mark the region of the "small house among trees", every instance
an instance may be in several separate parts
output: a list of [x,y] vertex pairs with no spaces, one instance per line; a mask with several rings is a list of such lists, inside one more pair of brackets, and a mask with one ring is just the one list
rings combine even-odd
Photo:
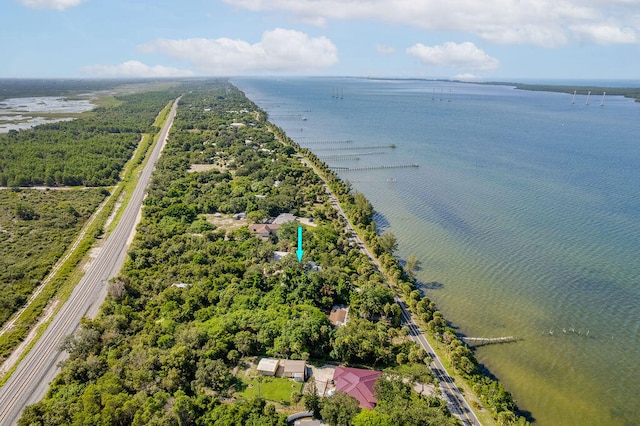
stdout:
[[349,307],[344,305],[336,305],[333,306],[329,315],[329,319],[332,324],[337,327],[347,324]]
[[281,226],[277,224],[253,224],[249,226],[249,230],[260,239],[267,241],[271,236],[275,236],[277,231]]
[[281,359],[283,360],[268,358],[263,358],[259,361],[257,369],[259,374],[265,376],[273,376],[281,378],[292,378],[297,382],[304,382],[307,376],[306,374],[307,366],[305,360],[293,360]]

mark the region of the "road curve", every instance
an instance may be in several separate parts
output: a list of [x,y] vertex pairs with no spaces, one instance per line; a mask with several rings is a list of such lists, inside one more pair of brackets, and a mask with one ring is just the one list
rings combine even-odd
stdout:
[[136,187],[115,229],[108,237],[98,255],[91,264],[69,298],[29,353],[22,361],[10,378],[0,390],[0,425],[12,425],[16,424],[24,407],[40,400],[46,392],[51,381],[59,371],[58,363],[69,356],[58,349],[63,338],[76,330],[82,317],[96,315],[99,307],[106,296],[108,280],[118,275],[124,261],[128,247],[127,241],[136,226],[138,214],[141,208],[146,189],[157,161],[164,146],[177,110],[179,97],[174,103],[165,125],[144,169],[141,173]]

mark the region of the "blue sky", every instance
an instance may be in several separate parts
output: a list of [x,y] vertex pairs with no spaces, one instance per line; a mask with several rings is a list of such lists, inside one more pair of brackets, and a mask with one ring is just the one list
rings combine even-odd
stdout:
[[2,26],[0,30],[0,77],[138,77],[268,75],[313,75],[454,78],[487,80],[560,79],[640,79],[640,0],[217,0],[2,0],[0,7]]

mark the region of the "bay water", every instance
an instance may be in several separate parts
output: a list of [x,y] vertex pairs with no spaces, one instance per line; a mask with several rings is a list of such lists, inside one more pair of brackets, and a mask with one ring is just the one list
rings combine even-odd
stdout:
[[[509,86],[417,80],[387,80],[344,78],[236,78],[231,81],[269,114],[269,118],[302,146],[309,148],[372,201],[379,230],[392,232],[399,242],[398,256],[405,259],[412,253],[422,264],[417,276],[426,293],[461,334],[471,337],[516,336],[518,342],[477,347],[474,354],[514,395],[519,406],[541,425],[640,425],[640,104],[622,97],[604,97],[599,93],[566,94],[517,90]],[[419,167],[388,168],[415,164]]]

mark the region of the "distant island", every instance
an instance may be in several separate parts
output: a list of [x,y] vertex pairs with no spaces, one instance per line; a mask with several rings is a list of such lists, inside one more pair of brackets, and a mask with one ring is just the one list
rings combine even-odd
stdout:
[[590,91],[594,95],[600,93],[606,92],[606,94],[613,96],[622,96],[634,99],[636,102],[640,102],[640,87],[616,87],[600,86],[578,85],[563,85],[541,84],[529,84],[513,82],[502,82],[498,81],[482,82],[478,82],[459,80],[436,79],[418,78],[402,78],[366,77],[366,79],[375,80],[405,80],[428,81],[450,82],[474,84],[493,85],[512,86],[519,90],[540,91],[574,94],[574,90],[578,94],[586,94]]
[[622,96],[634,99],[636,102],[640,102],[640,88],[594,86],[564,85],[542,85],[532,84],[510,83],[487,83],[485,84],[513,85],[516,89],[534,91],[540,91],[566,93],[573,94],[574,90],[578,94],[587,94],[589,91],[593,94],[604,93],[605,91],[607,95],[618,96]]

